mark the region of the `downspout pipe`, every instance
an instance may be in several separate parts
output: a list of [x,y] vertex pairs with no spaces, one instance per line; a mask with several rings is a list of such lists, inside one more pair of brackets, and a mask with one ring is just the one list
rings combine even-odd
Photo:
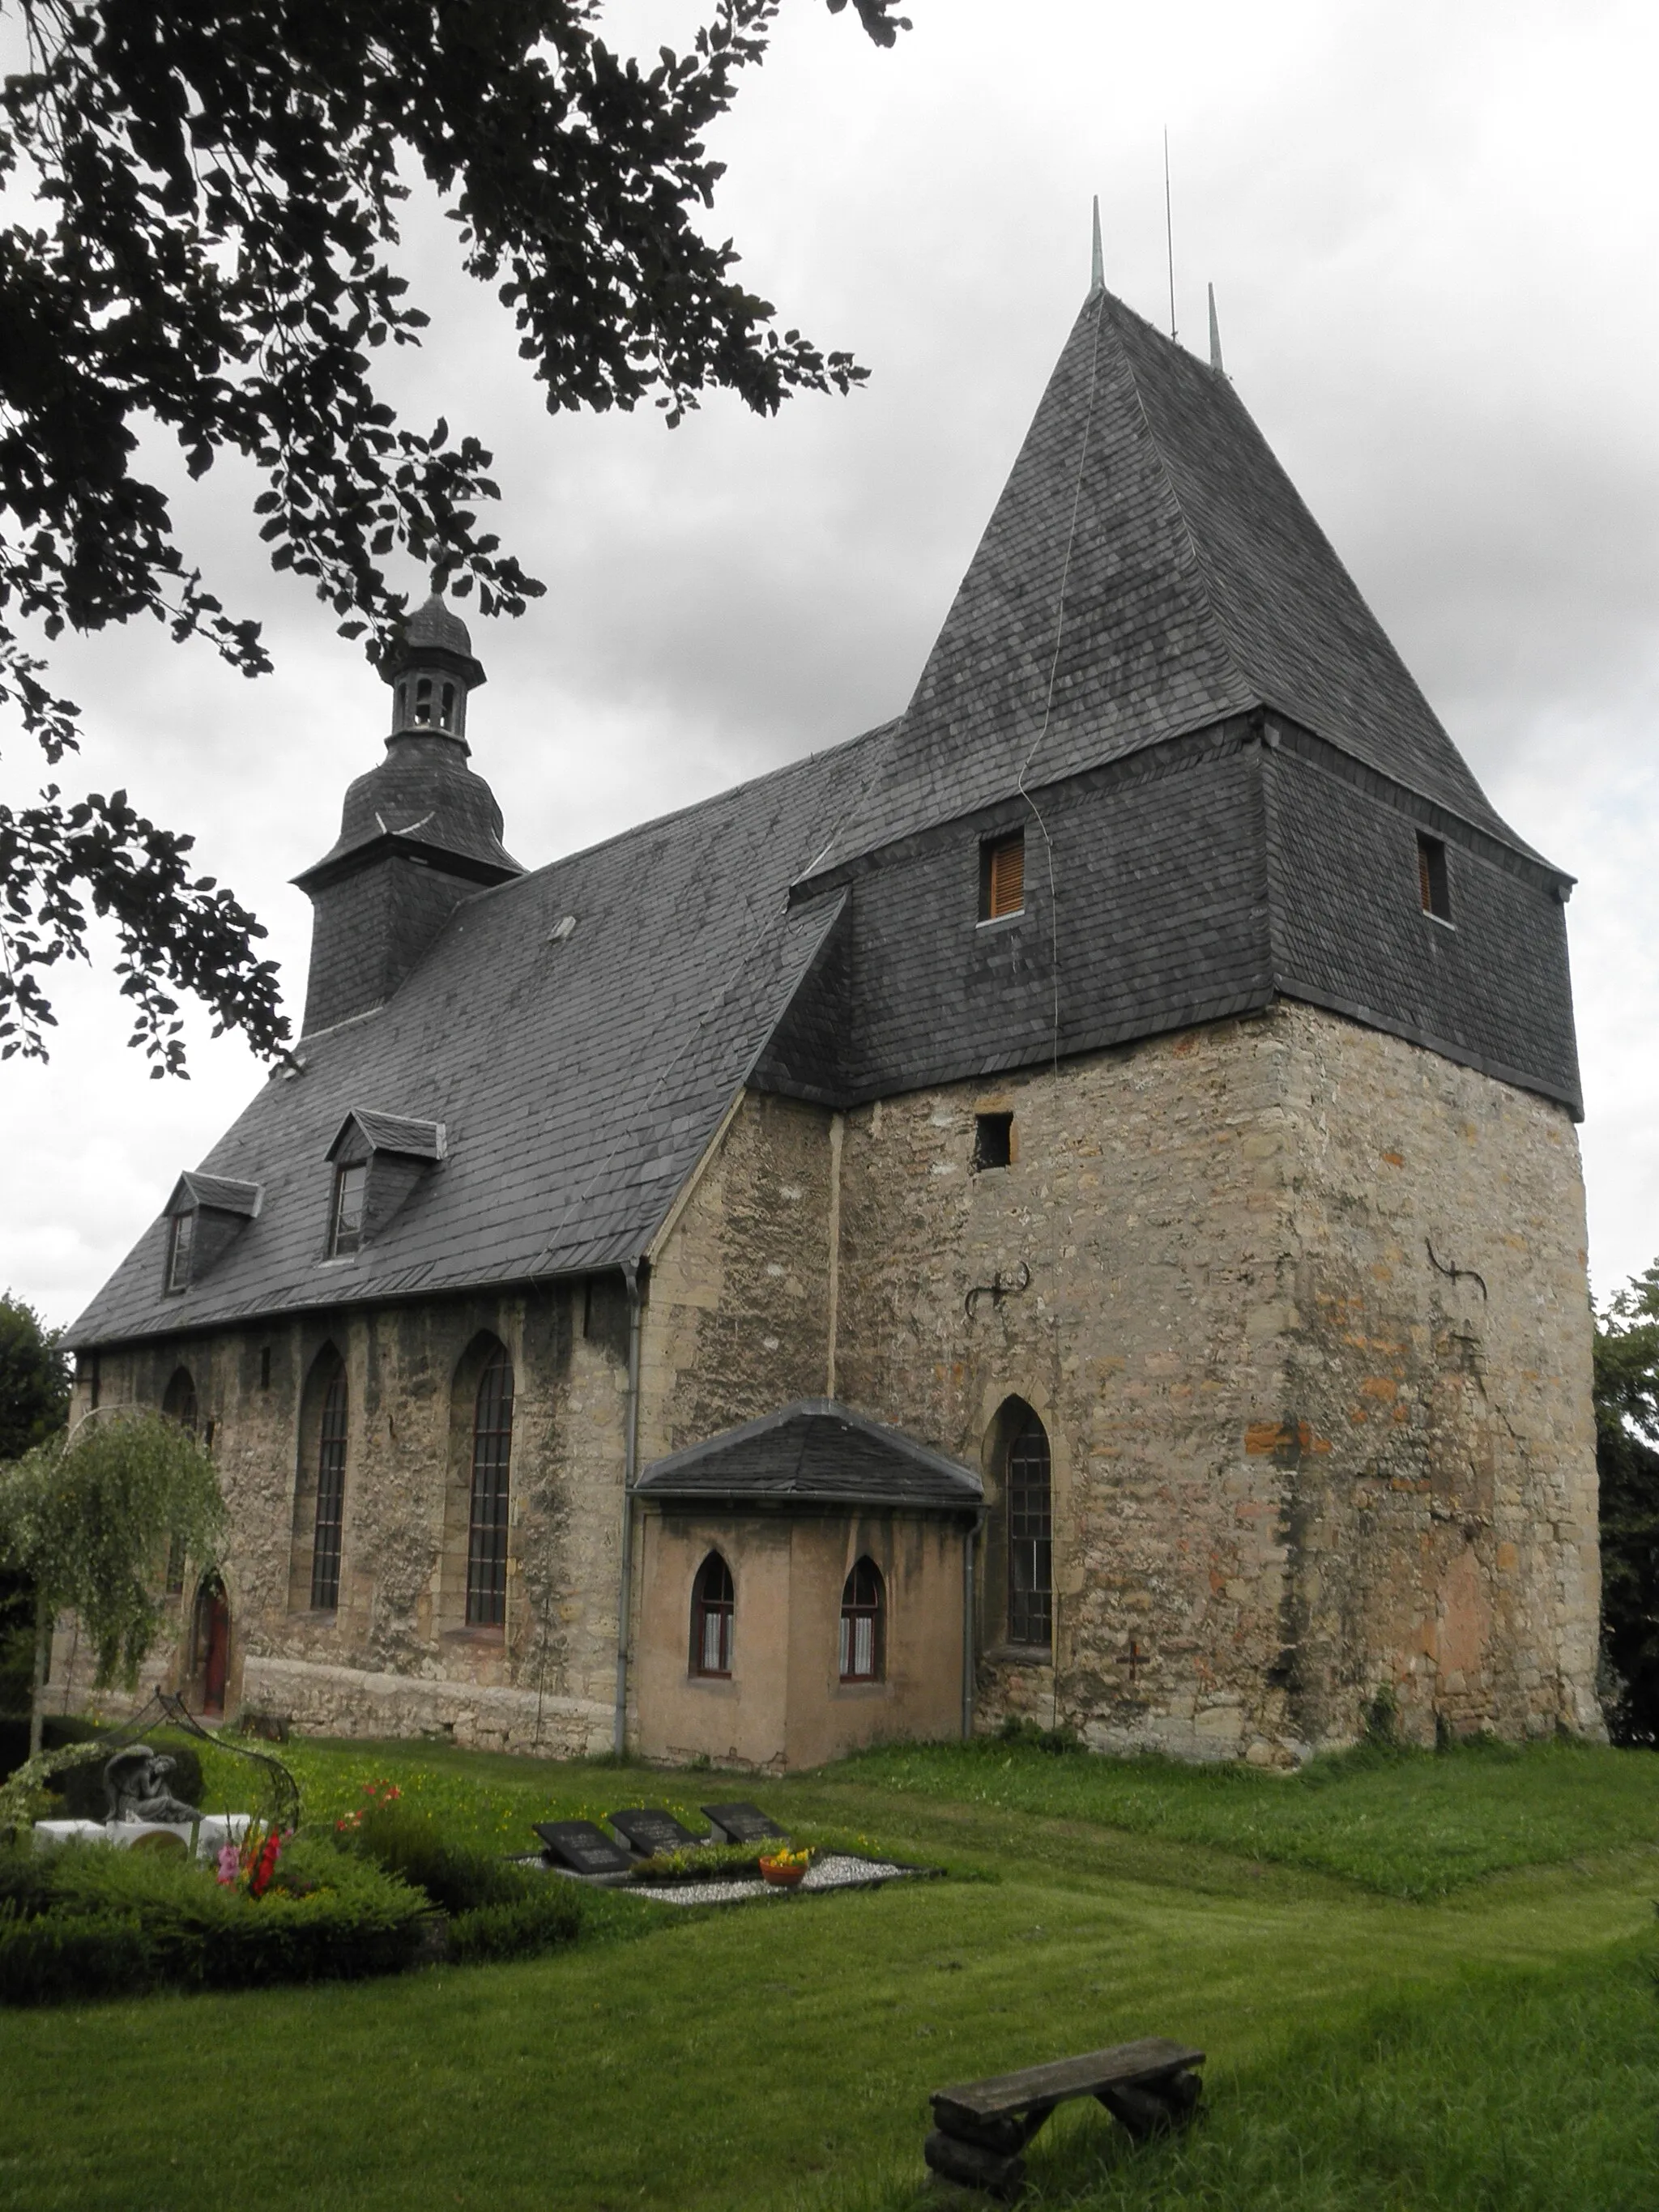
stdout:
[[633,1571],[634,1493],[637,1473],[641,1323],[647,1267],[643,1259],[623,1262],[629,1317],[624,1437],[624,1462],[620,1536],[620,1560],[613,1748],[617,1756],[625,1753],[629,1649]]
[[970,1740],[973,1733],[975,1656],[975,1556],[977,1540],[985,1522],[982,1513],[966,1529],[963,1548],[962,1697],[962,1735],[964,1741]]

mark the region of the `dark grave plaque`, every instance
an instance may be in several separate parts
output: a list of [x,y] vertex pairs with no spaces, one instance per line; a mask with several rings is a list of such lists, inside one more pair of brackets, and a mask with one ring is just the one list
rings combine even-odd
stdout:
[[695,1836],[664,1808],[641,1808],[608,1813],[606,1819],[638,1856],[648,1856],[697,1844],[708,1839]]
[[632,1863],[627,1853],[592,1822],[582,1819],[534,1824],[534,1830],[552,1857],[572,1872],[590,1876],[626,1875]]
[[701,1808],[716,1832],[716,1838],[737,1845],[787,1838],[787,1832],[752,1803],[739,1803],[705,1806]]

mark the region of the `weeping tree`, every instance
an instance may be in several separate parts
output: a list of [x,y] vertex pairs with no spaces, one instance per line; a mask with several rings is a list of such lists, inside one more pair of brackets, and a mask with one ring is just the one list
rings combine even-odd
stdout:
[[223,1505],[212,1461],[204,1446],[182,1425],[160,1414],[110,1409],[0,1468],[0,1563],[22,1577],[32,1593],[35,1632],[30,1757],[40,1753],[43,1727],[42,1697],[52,1625],[60,1611],[72,1607],[94,1656],[96,1686],[136,1687],[138,1669],[167,1623],[166,1567],[170,1557],[206,1561],[216,1553],[223,1523]]

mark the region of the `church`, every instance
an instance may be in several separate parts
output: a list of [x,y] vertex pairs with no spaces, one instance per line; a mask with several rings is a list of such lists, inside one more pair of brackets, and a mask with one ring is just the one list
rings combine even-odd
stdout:
[[[484,673],[464,622],[434,597],[384,665],[392,708],[383,757],[348,787],[337,840],[298,879],[315,908],[302,1036],[74,1326],[77,1404],[162,1407],[209,1440],[229,1506],[223,1558],[172,1563],[178,1635],[150,1666],[204,1710],[258,1726],[787,1771],[878,1741],[961,1736],[1020,1716],[1097,1747],[1286,1767],[1388,1716],[1404,1735],[1595,1734],[1599,1577],[1580,1115],[1565,914],[1572,880],[1499,818],[1212,357],[1201,362],[1113,297],[1097,276],[905,710],[866,734],[544,866],[515,860],[489,784]],[[67,1700],[87,1668],[64,1623],[52,1670]]]

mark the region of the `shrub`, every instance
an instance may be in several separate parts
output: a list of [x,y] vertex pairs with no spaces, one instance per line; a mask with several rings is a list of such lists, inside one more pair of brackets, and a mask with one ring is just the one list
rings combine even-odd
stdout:
[[51,1913],[24,1918],[9,1905],[0,1908],[0,2002],[19,2004],[131,1993],[147,1987],[154,1978],[153,1953],[137,1916],[110,1913]]
[[374,1863],[386,1872],[425,1893],[433,1904],[454,1917],[489,1906],[513,1905],[530,1893],[527,1884],[541,1885],[544,1878],[483,1849],[453,1841],[429,1814],[409,1808],[386,1784],[368,1785],[368,1805],[341,1824],[337,1834],[347,1850]]
[[530,1955],[576,1938],[581,1925],[580,1901],[568,1886],[544,1874],[532,1874],[525,1878],[537,1886],[513,1901],[488,1905],[456,1916],[448,1925],[447,1956],[457,1963],[482,1963]]
[[221,1887],[203,1864],[88,1845],[37,1855],[15,1849],[0,1853],[0,2001],[15,2003],[81,1997],[160,1984],[222,1989],[328,1978],[352,1978],[398,1970],[413,1960],[428,1908],[422,1895],[374,1867],[301,1839],[289,1846],[276,1887],[257,1902],[236,1888]]

